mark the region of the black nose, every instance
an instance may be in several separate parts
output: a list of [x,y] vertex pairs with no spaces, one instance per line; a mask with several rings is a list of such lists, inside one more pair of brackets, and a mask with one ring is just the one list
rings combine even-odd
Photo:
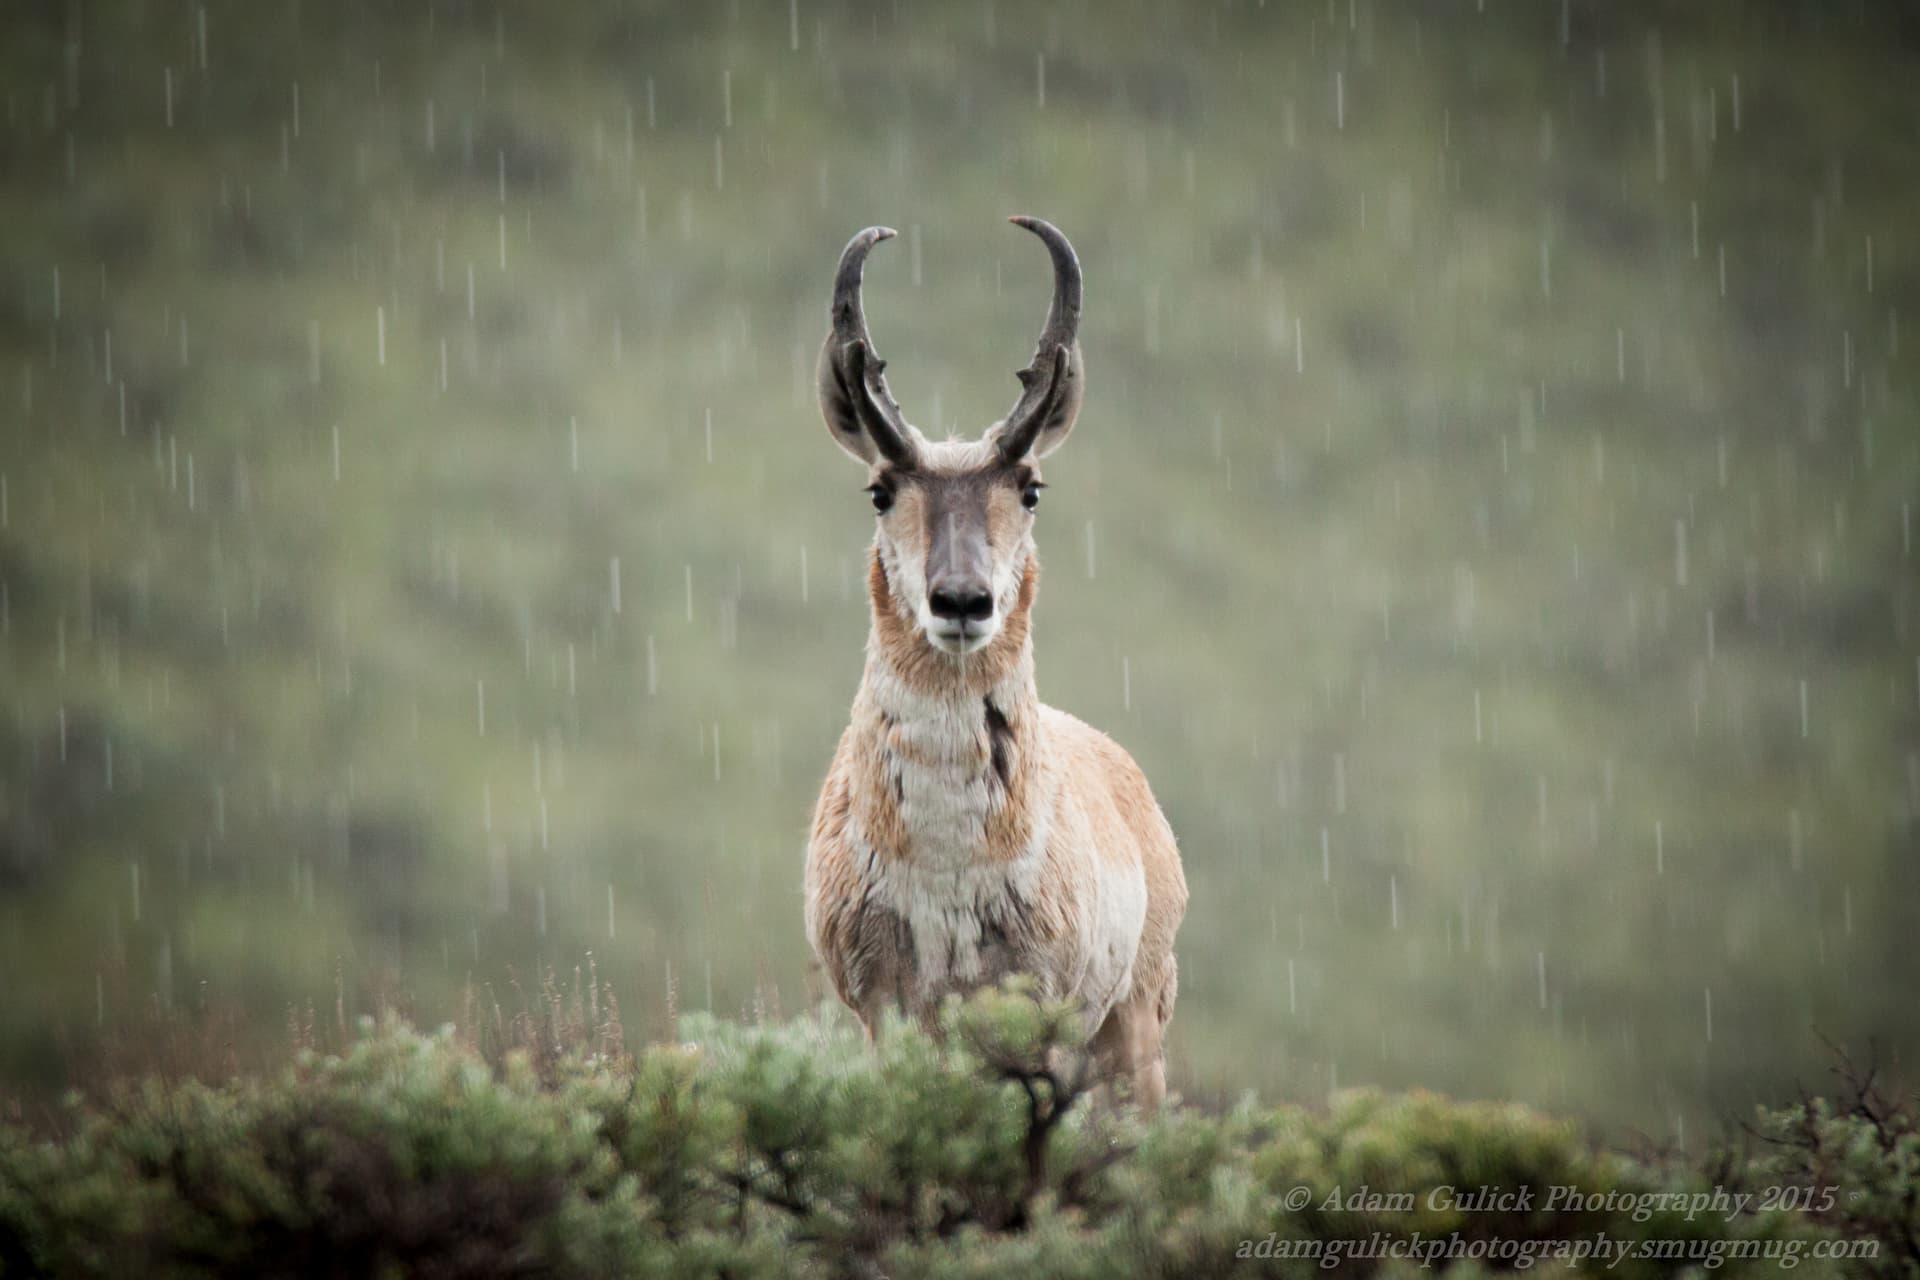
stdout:
[[952,621],[983,621],[993,614],[993,598],[983,582],[941,582],[933,585],[928,598],[930,610],[935,616]]

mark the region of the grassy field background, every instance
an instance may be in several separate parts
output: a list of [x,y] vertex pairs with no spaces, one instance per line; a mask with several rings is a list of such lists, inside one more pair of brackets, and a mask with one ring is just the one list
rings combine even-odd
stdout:
[[1250,3],[209,4],[131,1],[10,7],[0,42],[0,1082],[31,1098],[150,1044],[156,1021],[215,1023],[237,1062],[271,1059],[289,1020],[342,1025],[389,999],[434,1022],[590,966],[619,996],[631,1034],[664,1033],[675,1010],[788,1014],[820,997],[800,928],[799,866],[810,805],[860,672],[869,506],[813,408],[811,379],[835,254],[865,224],[901,228],[870,262],[867,309],[896,394],[929,434],[975,433],[1007,407],[1047,302],[1045,257],[1004,215],[1039,213],[1072,235],[1087,270],[1088,406],[1050,470],[1036,644],[1042,697],[1108,730],[1142,762],[1182,843],[1191,888],[1172,1076],[1188,1095],[1311,1098],[1362,1082],[1523,1100],[1673,1140],[1821,1074],[1826,1038],[1911,1063],[1920,896],[1920,644],[1915,621],[1920,150],[1910,82],[1920,29],[1892,4]]

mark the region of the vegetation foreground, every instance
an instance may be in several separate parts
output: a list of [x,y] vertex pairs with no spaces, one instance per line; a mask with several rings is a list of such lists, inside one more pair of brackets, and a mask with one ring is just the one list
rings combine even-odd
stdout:
[[1224,1114],[1172,1105],[1149,1122],[1083,1088],[1069,1014],[1013,991],[950,1007],[943,1038],[896,1026],[872,1049],[837,1012],[766,1027],[686,1017],[679,1042],[625,1054],[611,1007],[597,1023],[570,1021],[560,1003],[518,1025],[518,1046],[497,1053],[448,1027],[426,1036],[392,1017],[337,1055],[307,1051],[279,1074],[213,1086],[148,1079],[69,1106],[52,1124],[0,1126],[0,1275],[1181,1276],[1539,1272],[1920,1276],[1920,1110],[1845,1067],[1842,1096],[1760,1114],[1741,1141],[1703,1162],[1597,1151],[1573,1126],[1520,1106],[1352,1090],[1321,1109],[1244,1103]]

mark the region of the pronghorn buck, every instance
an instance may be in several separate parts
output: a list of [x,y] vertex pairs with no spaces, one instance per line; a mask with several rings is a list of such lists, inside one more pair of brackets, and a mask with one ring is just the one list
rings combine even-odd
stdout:
[[838,993],[872,1033],[887,1007],[930,1022],[942,999],[1021,973],[1036,979],[1043,994],[1074,1000],[1084,1011],[1097,1069],[1128,1083],[1137,1102],[1155,1107],[1165,1091],[1163,1039],[1176,999],[1175,937],[1188,897],[1175,839],[1135,761],[1106,735],[1037,700],[1030,629],[1039,571],[1032,530],[1043,486],[1038,464],[1068,437],[1083,399],[1083,364],[1076,336],[1083,292],[1079,262],[1063,233],[1038,218],[1012,219],[1041,238],[1052,257],[1055,292],[1034,359],[1019,375],[1023,390],[1011,412],[976,441],[931,442],[905,420],[887,386],[865,322],[860,287],[865,257],[894,231],[869,227],[850,240],[839,262],[818,380],[818,399],[835,442],[867,467],[877,526],[868,571],[871,623],[864,674],[814,815],[805,872],[807,936]]

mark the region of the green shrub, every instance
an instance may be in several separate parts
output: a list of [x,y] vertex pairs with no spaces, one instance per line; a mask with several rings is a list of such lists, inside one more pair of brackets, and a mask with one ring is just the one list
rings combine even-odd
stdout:
[[[1517,1106],[1349,1091],[1321,1109],[1243,1104],[1222,1114],[1174,1105],[1148,1120],[1091,1091],[1072,1015],[1011,990],[949,1008],[942,1036],[895,1024],[872,1047],[838,1010],[772,1027],[687,1017],[678,1042],[624,1055],[514,1051],[493,1065],[447,1029],[427,1036],[389,1018],[341,1055],[306,1054],[276,1076],[215,1086],[149,1082],[69,1105],[54,1137],[0,1128],[0,1274],[75,1276],[1231,1276],[1536,1269],[1637,1275],[1774,1272],[1785,1254],[1812,1274],[1841,1274],[1807,1252],[1839,1240],[1882,1249],[1875,1274],[1902,1275],[1895,1249],[1912,1247],[1915,1142],[1911,1108],[1873,1119],[1823,1103],[1773,1117],[1780,1143],[1743,1174],[1752,1180],[1836,1181],[1857,1192],[1847,1218],[1779,1207],[1767,1212],[1715,1210],[1705,1174],[1598,1152],[1572,1127]],[[1665,1254],[1594,1257],[1594,1240]],[[1465,1199],[1482,1187],[1501,1189],[1505,1204],[1478,1207]]]
[[1842,1055],[1836,1070],[1841,1086],[1834,1097],[1808,1096],[1792,1107],[1762,1110],[1750,1132],[1761,1144],[1752,1158],[1735,1165],[1750,1183],[1849,1239],[1872,1241],[1880,1246],[1877,1258],[1861,1261],[1857,1273],[1879,1277],[1920,1277],[1920,1098],[1887,1090],[1872,1069],[1861,1071]]

